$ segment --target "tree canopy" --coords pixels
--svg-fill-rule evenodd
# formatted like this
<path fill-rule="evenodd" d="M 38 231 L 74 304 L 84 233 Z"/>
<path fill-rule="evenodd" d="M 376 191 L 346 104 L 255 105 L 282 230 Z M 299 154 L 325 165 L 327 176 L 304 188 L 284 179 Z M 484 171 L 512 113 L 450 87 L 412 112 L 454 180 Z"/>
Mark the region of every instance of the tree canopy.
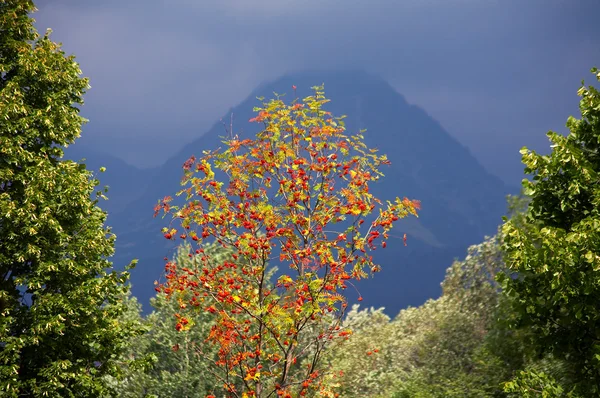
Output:
<path fill-rule="evenodd" d="M 103 224 L 106 216 L 91 197 L 98 183 L 84 165 L 62 159 L 63 148 L 71 144 L 80 136 L 83 119 L 78 112 L 88 85 L 72 55 L 66 57 L 58 45 L 50 40 L 49 33 L 39 37 L 29 13 L 34 11 L 33 2 L 22 0 L 2 0 L 0 4 L 0 327 L 0 390 L 5 397 L 40 397 L 44 396 L 79 397 L 97 397 L 108 392 L 102 375 L 120 373 L 114 359 L 136 328 L 131 324 L 116 322 L 123 306 L 117 299 L 126 289 L 127 272 L 115 272 L 107 258 L 113 254 L 114 236 Z"/>
<path fill-rule="evenodd" d="M 566 137 L 550 131 L 547 135 L 551 142 L 552 152 L 547 156 L 522 148 L 525 172 L 533 175 L 532 179 L 523 181 L 525 192 L 531 199 L 524 222 L 520 225 L 508 220 L 502 228 L 505 239 L 503 247 L 509 272 L 504 274 L 502 280 L 504 289 L 513 299 L 517 325 L 530 328 L 533 334 L 533 342 L 540 353 L 547 353 L 567 362 L 576 375 L 574 380 L 583 396 L 599 395 L 600 391 L 600 311 L 598 307 L 600 300 L 600 94 L 593 86 L 579 88 L 581 119 L 570 117 L 567 122 L 570 132 Z M 595 68 L 591 70 L 600 81 L 600 72 Z M 540 380 L 543 376 L 522 379 Z"/>
<path fill-rule="evenodd" d="M 271 396 L 276 393 L 285 396 L 297 396 L 327 389 L 326 374 L 319 364 L 322 353 L 332 340 L 346 339 L 352 333 L 339 325 L 347 305 L 343 291 L 353 279 L 358 280 L 381 269 L 371 253 L 378 247 L 385 249 L 393 223 L 404 217 L 417 214 L 419 202 L 404 198 L 383 204 L 369 189 L 369 185 L 383 176 L 382 169 L 389 161 L 375 149 L 366 147 L 361 134 L 346 135 L 342 119 L 323 109 L 328 101 L 322 87 L 314 87 L 314 95 L 287 105 L 278 97 L 256 108 L 257 116 L 249 121 L 263 124 L 264 128 L 253 138 L 226 137 L 224 151 L 205 152 L 202 158 L 191 157 L 183 166 L 185 173 L 182 193 L 188 201 L 182 206 L 172 206 L 170 197 L 163 199 L 155 208 L 173 214 L 175 225 L 162 231 L 166 239 L 191 239 L 198 248 L 192 256 L 198 263 L 197 270 L 185 269 L 186 275 L 176 273 L 181 266 L 172 262 L 167 263 L 167 282 L 161 287 L 161 291 L 180 300 L 181 304 L 214 314 L 217 320 L 208 337 L 208 341 L 219 346 L 217 366 L 223 372 L 217 373 L 232 396 Z M 233 261 L 218 261 L 203 250 L 203 243 L 211 241 L 234 250 Z M 271 289 L 268 276 L 268 264 L 281 264 L 281 272 Z M 188 318 L 182 317 L 178 327 L 184 331 L 191 326 Z"/>

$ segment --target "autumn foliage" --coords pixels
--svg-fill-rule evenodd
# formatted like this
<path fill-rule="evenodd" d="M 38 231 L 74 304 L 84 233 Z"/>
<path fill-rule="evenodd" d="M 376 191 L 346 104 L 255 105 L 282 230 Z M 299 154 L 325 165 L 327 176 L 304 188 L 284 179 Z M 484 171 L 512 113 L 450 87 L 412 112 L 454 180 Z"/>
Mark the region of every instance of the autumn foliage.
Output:
<path fill-rule="evenodd" d="M 348 337 L 352 332 L 341 327 L 341 318 L 347 305 L 343 292 L 351 283 L 380 270 L 370 253 L 377 248 L 385 248 L 394 223 L 405 216 L 418 214 L 419 202 L 403 198 L 384 204 L 370 193 L 369 184 L 383 176 L 380 167 L 389 163 L 386 157 L 365 146 L 362 135 L 346 135 L 342 120 L 323 110 L 326 100 L 322 87 L 314 87 L 315 95 L 287 105 L 278 97 L 256 109 L 257 115 L 249 121 L 264 124 L 264 129 L 253 139 L 242 139 L 232 135 L 224 141 L 225 149 L 205 153 L 200 159 L 192 157 L 184 163 L 183 193 L 187 197 L 183 206 L 172 206 L 170 196 L 161 200 L 154 211 L 173 214 L 173 223 L 162 231 L 169 240 L 182 239 L 194 242 L 194 267 L 180 268 L 174 261 L 166 264 L 166 282 L 156 287 L 180 304 L 177 328 L 183 331 L 193 326 L 186 314 L 190 311 L 204 311 L 213 314 L 215 321 L 206 341 L 218 347 L 215 372 L 228 396 L 279 396 L 286 397 L 327 395 L 330 376 L 319 366 L 322 352 L 327 345 Z M 216 262 L 202 247 L 211 241 L 233 251 L 232 259 Z M 271 266 L 279 268 L 276 280 L 269 278 Z"/>

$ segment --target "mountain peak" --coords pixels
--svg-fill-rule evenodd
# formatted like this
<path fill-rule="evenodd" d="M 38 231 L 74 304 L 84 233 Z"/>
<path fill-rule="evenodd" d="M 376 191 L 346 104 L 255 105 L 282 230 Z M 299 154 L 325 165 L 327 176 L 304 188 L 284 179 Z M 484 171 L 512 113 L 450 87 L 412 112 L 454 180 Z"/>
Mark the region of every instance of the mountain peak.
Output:
<path fill-rule="evenodd" d="M 482 242 L 484 235 L 494 235 L 506 210 L 505 195 L 510 192 L 502 181 L 488 173 L 468 151 L 421 108 L 411 105 L 382 78 L 361 70 L 315 70 L 290 73 L 260 86 L 222 119 L 227 121 L 233 113 L 233 134 L 252 139 L 262 126 L 248 121 L 255 115 L 253 108 L 261 105 L 256 97 L 273 98 L 273 92 L 285 95 L 284 99 L 288 104 L 296 96 L 300 99 L 313 94 L 311 87 L 324 84 L 326 97 L 332 101 L 324 106 L 335 116 L 349 115 L 344 121 L 348 135 L 367 129 L 363 139 L 368 147 L 381 149 L 382 154 L 386 154 L 393 165 L 383 170 L 385 177 L 373 186 L 371 191 L 383 201 L 401 197 L 420 200 L 422 205 L 419 218 L 400 223 L 393 234 L 400 236 L 406 232 L 409 238 L 409 247 L 404 248 L 402 244 L 377 253 L 378 262 L 383 266 L 382 274 L 375 282 L 364 281 L 365 296 L 373 298 L 366 305 L 384 306 L 392 311 L 410 305 L 417 305 L 439 293 L 439 283 L 455 257 L 464 254 L 469 245 Z M 159 231 L 170 221 L 152 219 L 152 209 L 158 199 L 179 191 L 183 162 L 193 155 L 200 156 L 204 150 L 213 150 L 223 146 L 221 137 L 226 134 L 222 123 L 218 121 L 208 132 L 187 145 L 176 155 L 166 162 L 152 179 L 152 183 L 140 197 L 116 217 L 117 249 L 118 263 L 126 263 L 132 258 L 140 258 L 140 266 L 132 274 L 134 290 L 144 302 L 152 292 L 152 282 L 160 277 L 163 264 L 160 259 L 171 256 L 174 247 L 167 247 Z"/>
<path fill-rule="evenodd" d="M 300 98 L 313 94 L 311 88 L 323 84 L 326 95 L 329 99 L 329 93 L 334 92 L 341 95 L 364 95 L 369 92 L 385 96 L 393 96 L 397 99 L 401 99 L 408 105 L 404 97 L 400 94 L 382 77 L 362 69 L 313 69 L 287 73 L 273 80 L 262 83 L 253 91 L 250 97 L 263 96 L 267 99 L 271 97 L 273 92 L 280 94 L 285 94 L 288 98 L 293 96 L 292 86 L 297 86 L 297 93 Z"/>

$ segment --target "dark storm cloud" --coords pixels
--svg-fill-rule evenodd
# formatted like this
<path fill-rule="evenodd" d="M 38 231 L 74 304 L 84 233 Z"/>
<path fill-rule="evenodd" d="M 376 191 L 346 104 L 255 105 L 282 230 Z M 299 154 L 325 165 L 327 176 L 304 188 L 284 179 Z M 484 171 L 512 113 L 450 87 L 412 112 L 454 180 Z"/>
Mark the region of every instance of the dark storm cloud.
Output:
<path fill-rule="evenodd" d="M 232 106 L 244 99 L 259 83 L 296 69 L 364 68 L 389 80 L 410 102 L 421 105 L 462 143 L 466 144 L 490 171 L 515 182 L 521 170 L 518 150 L 522 145 L 547 148 L 544 133 L 550 129 L 561 130 L 568 115 L 577 112 L 576 90 L 582 77 L 591 81 L 590 67 L 600 63 L 600 29 L 593 19 L 600 7 L 596 0 L 314 0 L 296 1 L 274 0 L 126 0 L 94 1 L 59 0 L 39 2 L 38 29 L 54 28 L 54 39 L 63 42 L 66 52 L 76 54 L 85 75 L 91 78 L 92 89 L 86 98 L 86 117 L 91 119 L 82 142 L 97 145 L 139 165 L 159 164 L 173 151 L 202 132 Z"/>

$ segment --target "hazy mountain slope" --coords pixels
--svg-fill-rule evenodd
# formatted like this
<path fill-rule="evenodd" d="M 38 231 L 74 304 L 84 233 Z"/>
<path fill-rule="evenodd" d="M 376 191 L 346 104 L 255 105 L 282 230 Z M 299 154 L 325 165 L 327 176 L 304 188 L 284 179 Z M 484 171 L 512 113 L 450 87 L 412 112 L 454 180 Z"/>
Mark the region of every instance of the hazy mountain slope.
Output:
<path fill-rule="evenodd" d="M 366 127 L 365 140 L 369 146 L 378 148 L 390 158 L 392 165 L 385 171 L 386 177 L 373 187 L 376 194 L 385 199 L 404 196 L 421 200 L 422 208 L 420 219 L 409 220 L 397 228 L 398 234 L 405 232 L 409 234 L 409 247 L 403 247 L 401 242 L 375 254 L 384 271 L 375 278 L 358 285 L 367 305 L 386 306 L 392 314 L 408 304 L 415 305 L 439 293 L 439 283 L 454 257 L 463 255 L 468 245 L 480 242 L 485 234 L 493 234 L 505 211 L 505 195 L 511 190 L 498 178 L 488 173 L 472 155 L 423 110 L 410 104 L 383 80 L 360 71 L 299 73 L 264 84 L 233 110 L 233 131 L 242 137 L 252 137 L 261 126 L 247 121 L 254 115 L 252 108 L 261 104 L 255 96 L 273 97 L 273 92 L 284 93 L 289 101 L 293 95 L 292 85 L 297 86 L 300 99 L 312 93 L 310 87 L 325 82 L 325 95 L 333 101 L 326 108 L 336 115 L 347 114 L 346 126 L 349 133 Z M 192 155 L 200 156 L 203 150 L 221 147 L 220 137 L 226 133 L 223 124 L 219 121 L 207 133 L 187 145 L 163 165 L 152 178 L 152 182 L 139 198 L 124 209 L 113 220 L 117 237 L 117 263 L 127 263 L 133 256 L 141 260 L 133 275 L 134 292 L 144 304 L 153 292 L 152 282 L 159 277 L 164 265 L 163 257 L 171 255 L 176 247 L 161 236 L 160 228 L 171 220 L 152 219 L 152 209 L 158 199 L 175 193 L 179 188 L 183 162 Z M 228 126 L 230 121 L 229 113 L 223 117 Z"/>
<path fill-rule="evenodd" d="M 99 206 L 108 212 L 111 224 L 113 216 L 125 209 L 128 204 L 137 203 L 138 198 L 147 190 L 153 176 L 158 170 L 158 168 L 146 169 L 139 169 L 112 155 L 96 151 L 92 148 L 76 144 L 69 147 L 65 150 L 65 158 L 86 164 L 88 170 L 92 171 L 100 183 L 98 190 L 108 185 L 109 189 L 107 196 L 108 200 L 99 200 Z M 100 167 L 105 167 L 106 171 L 102 173 L 99 172 Z"/>

